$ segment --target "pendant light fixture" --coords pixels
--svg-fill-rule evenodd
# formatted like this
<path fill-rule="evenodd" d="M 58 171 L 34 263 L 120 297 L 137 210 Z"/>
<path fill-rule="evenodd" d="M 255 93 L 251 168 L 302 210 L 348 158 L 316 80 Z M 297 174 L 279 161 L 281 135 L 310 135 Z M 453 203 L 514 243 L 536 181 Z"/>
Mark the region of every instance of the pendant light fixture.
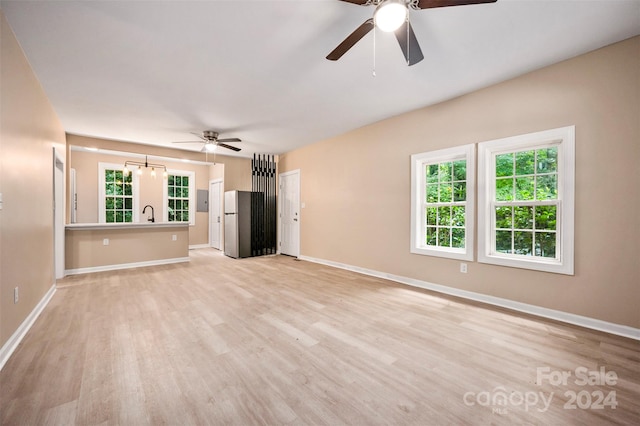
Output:
<path fill-rule="evenodd" d="M 159 164 L 148 163 L 148 158 L 149 157 L 145 156 L 145 162 L 131 161 L 125 161 L 123 169 L 123 174 L 125 177 L 129 175 L 131 171 L 130 172 L 129 166 L 138 166 L 136 173 L 139 175 L 143 175 L 143 171 L 142 167 L 151 168 L 151 174 L 150 172 L 151 177 L 156 178 L 156 173 L 155 168 L 163 168 L 163 178 L 167 179 L 168 175 L 166 166 Z"/>

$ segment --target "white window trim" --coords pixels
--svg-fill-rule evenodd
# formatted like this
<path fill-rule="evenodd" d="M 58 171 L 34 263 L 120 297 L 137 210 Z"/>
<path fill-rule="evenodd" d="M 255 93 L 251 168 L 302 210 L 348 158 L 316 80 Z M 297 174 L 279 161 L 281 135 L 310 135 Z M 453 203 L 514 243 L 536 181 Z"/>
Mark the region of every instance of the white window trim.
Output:
<path fill-rule="evenodd" d="M 195 187 L 195 181 L 196 175 L 194 171 L 189 171 L 173 169 L 167 169 L 167 174 L 170 175 L 189 176 L 189 223 L 190 226 L 195 226 L 195 206 L 196 202 Z M 163 222 L 169 222 L 168 213 L 168 178 L 163 181 Z M 175 222 L 178 223 L 186 223 L 184 222 Z"/>
<path fill-rule="evenodd" d="M 574 220 L 575 164 L 575 125 L 560 128 L 478 143 L 478 261 L 484 263 L 570 275 L 574 275 Z M 517 151 L 546 144 L 557 144 L 559 172 L 558 177 L 558 192 L 559 210 L 557 214 L 558 249 L 559 251 L 558 260 L 509 255 L 494 252 L 492 248 L 493 222 L 492 217 L 493 213 L 492 204 L 495 194 L 495 165 L 494 156 L 501 153 Z"/>
<path fill-rule="evenodd" d="M 411 239 L 410 252 L 416 254 L 434 256 L 462 260 L 473 261 L 474 257 L 475 211 L 475 144 L 461 146 L 411 155 Z M 424 164 L 458 160 L 466 159 L 467 178 L 466 183 L 467 189 L 465 211 L 465 248 L 432 247 L 426 246 L 423 242 L 426 217 L 423 213 L 423 204 L 425 187 Z"/>
<path fill-rule="evenodd" d="M 114 163 L 98 162 L 98 223 L 106 223 L 105 204 L 105 170 L 122 170 L 124 165 L 122 163 L 118 164 Z M 139 222 L 139 180 L 137 174 L 133 172 L 132 177 L 132 189 L 133 201 L 132 199 L 133 216 L 132 220 L 134 224 Z"/>

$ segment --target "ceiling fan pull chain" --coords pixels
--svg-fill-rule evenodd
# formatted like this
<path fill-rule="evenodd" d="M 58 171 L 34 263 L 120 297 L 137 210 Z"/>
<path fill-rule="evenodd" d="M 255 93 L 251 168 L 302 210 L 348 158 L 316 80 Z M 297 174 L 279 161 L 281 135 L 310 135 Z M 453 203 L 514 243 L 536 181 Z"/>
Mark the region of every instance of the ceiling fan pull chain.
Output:
<path fill-rule="evenodd" d="M 376 30 L 374 27 L 373 34 L 373 67 L 372 76 L 375 77 L 376 77 L 376 69 L 375 71 L 376 65 Z"/>

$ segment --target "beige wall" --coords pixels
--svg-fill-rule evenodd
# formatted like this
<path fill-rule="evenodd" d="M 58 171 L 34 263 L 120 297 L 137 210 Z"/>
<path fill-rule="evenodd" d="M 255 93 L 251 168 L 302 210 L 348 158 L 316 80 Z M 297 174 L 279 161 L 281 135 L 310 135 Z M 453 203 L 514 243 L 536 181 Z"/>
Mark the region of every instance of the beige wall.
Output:
<path fill-rule="evenodd" d="M 53 147 L 57 149 L 60 156 L 65 159 L 65 138 L 64 131 L 41 86 L 33 73 L 4 16 L 0 10 L 1 43 L 0 74 L 0 191 L 3 196 L 3 208 L 0 213 L 0 346 L 5 344 L 54 283 L 53 232 Z M 13 292 L 15 286 L 19 287 L 19 303 L 13 304 Z"/>
<path fill-rule="evenodd" d="M 228 157 L 224 163 L 224 190 L 227 191 L 235 190 L 246 191 L 250 191 L 252 186 L 251 165 L 251 160 L 246 158 Z"/>
<path fill-rule="evenodd" d="M 301 255 L 370 269 L 634 327 L 640 327 L 637 305 L 640 300 L 639 228 L 637 217 L 640 205 L 640 36 L 455 99 L 379 122 L 280 156 L 280 172 L 301 169 L 301 200 L 307 207 L 301 211 Z M 575 277 L 469 262 L 467 274 L 459 273 L 459 261 L 410 254 L 410 154 L 550 129 L 570 125 L 576 125 L 576 164 Z"/>
<path fill-rule="evenodd" d="M 78 202 L 78 223 L 94 223 L 98 221 L 98 162 L 123 163 L 127 160 L 141 161 L 139 158 L 73 150 L 69 152 L 70 166 L 76 169 Z M 165 164 L 170 169 L 192 171 L 196 172 L 196 189 L 209 190 L 209 180 L 224 179 L 224 190 L 251 190 L 251 160 L 246 158 L 231 157 L 216 155 L 214 164 L 211 155 L 207 159 L 211 162 L 211 166 L 186 163 L 181 161 L 174 162 L 149 158 L 149 162 Z M 203 153 L 124 142 L 67 134 L 67 142 L 69 146 L 91 147 L 120 152 L 129 152 L 169 158 L 186 159 L 202 162 L 205 158 Z M 140 209 L 149 204 L 154 205 L 156 221 L 162 221 L 162 179 L 159 172 L 157 179 L 153 179 L 145 172 L 140 179 Z M 197 212 L 194 226 L 189 228 L 189 245 L 208 245 L 209 235 L 208 212 Z M 148 215 L 141 215 L 139 219 L 144 220 Z"/>
<path fill-rule="evenodd" d="M 200 152 L 169 148 L 112 140 L 67 134 L 67 142 L 69 146 L 93 147 L 106 150 L 135 153 L 145 155 L 151 155 L 171 158 L 192 160 L 214 164 L 214 159 L 216 165 L 224 165 L 224 172 L 225 190 L 251 190 L 251 158 L 233 157 L 223 155 L 207 156 Z M 220 173 L 220 169 L 215 169 L 219 171 L 210 172 L 215 175 Z"/>
<path fill-rule="evenodd" d="M 99 177 L 98 166 L 99 162 L 118 164 L 121 168 L 126 160 L 140 161 L 144 162 L 144 159 L 132 157 L 72 150 L 70 154 L 70 166 L 76 170 L 77 216 L 77 223 L 98 223 L 98 183 Z M 164 221 L 163 188 L 164 181 L 161 170 L 157 170 L 157 176 L 154 180 L 150 175 L 150 168 L 139 177 L 139 221 L 144 222 L 151 216 L 149 208 L 143 216 L 142 212 L 143 206 L 150 205 L 154 207 L 156 223 Z M 196 177 L 195 190 L 208 190 L 210 166 L 160 160 L 150 158 L 149 162 L 164 164 L 168 169 L 194 172 Z M 189 245 L 208 244 L 208 212 L 196 212 L 194 225 L 189 227 Z"/>
<path fill-rule="evenodd" d="M 215 164 L 210 168 L 210 172 L 209 179 L 212 180 L 224 180 L 224 164 Z"/>
<path fill-rule="evenodd" d="M 186 226 L 170 227 L 135 228 L 125 229 L 67 229 L 65 241 L 66 251 L 66 269 L 71 270 L 145 262 L 155 262 L 174 259 L 188 258 L 189 232 Z M 109 244 L 104 246 L 103 239 L 109 239 Z"/>

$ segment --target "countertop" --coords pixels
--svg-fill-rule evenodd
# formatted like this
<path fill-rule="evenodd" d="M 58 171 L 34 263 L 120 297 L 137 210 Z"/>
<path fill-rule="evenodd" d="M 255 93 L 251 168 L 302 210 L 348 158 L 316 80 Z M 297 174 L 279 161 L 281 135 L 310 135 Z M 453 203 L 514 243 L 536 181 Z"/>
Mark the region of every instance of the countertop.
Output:
<path fill-rule="evenodd" d="M 121 229 L 141 229 L 162 228 L 189 227 L 189 222 L 138 222 L 134 223 L 81 223 L 65 224 L 65 230 L 98 230 Z"/>

